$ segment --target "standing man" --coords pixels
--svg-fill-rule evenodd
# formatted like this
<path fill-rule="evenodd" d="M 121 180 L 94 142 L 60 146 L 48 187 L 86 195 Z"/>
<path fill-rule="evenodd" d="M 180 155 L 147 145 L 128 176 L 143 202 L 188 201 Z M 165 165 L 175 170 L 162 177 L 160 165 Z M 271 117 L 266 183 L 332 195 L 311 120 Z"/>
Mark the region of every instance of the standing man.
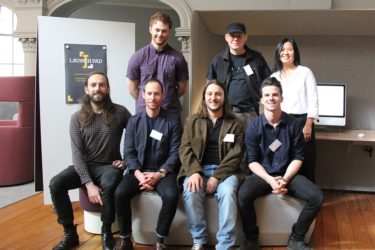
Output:
<path fill-rule="evenodd" d="M 115 249 L 120 250 L 130 250 L 134 248 L 131 239 L 132 228 L 131 207 L 131 199 L 136 195 L 143 191 L 155 191 L 162 197 L 162 204 L 156 228 L 156 241 L 153 249 L 161 250 L 165 249 L 164 240 L 168 235 L 170 227 L 176 213 L 178 198 L 178 191 L 176 179 L 176 175 L 180 167 L 179 152 L 182 131 L 182 127 L 180 117 L 161 108 L 161 105 L 164 95 L 162 83 L 156 79 L 150 79 L 145 84 L 142 94 L 146 104 L 146 109 L 130 118 L 126 131 L 124 150 L 124 157 L 128 170 L 116 190 L 115 195 L 116 208 L 120 229 L 120 240 L 116 245 Z"/>
<path fill-rule="evenodd" d="M 53 249 L 58 250 L 71 249 L 79 245 L 79 238 L 76 231 L 76 227 L 73 223 L 73 212 L 71 203 L 68 194 L 68 190 L 86 186 L 90 202 L 102 205 L 101 219 L 103 223 L 101 236 L 103 249 L 113 249 L 115 242 L 112 235 L 111 226 L 115 219 L 114 202 L 114 192 L 117 185 L 121 180 L 124 166 L 120 152 L 120 144 L 122 135 L 128 120 L 131 115 L 125 107 L 112 103 L 109 93 L 110 93 L 109 81 L 106 75 L 101 72 L 94 72 L 88 75 L 84 86 L 85 94 L 82 100 L 82 106 L 81 110 L 72 115 L 70 123 L 70 131 L 73 165 L 64 170 L 50 180 L 50 189 L 53 205 L 58 218 L 58 223 L 63 225 L 65 233 L 62 239 Z"/>
<path fill-rule="evenodd" d="M 169 34 L 172 28 L 172 21 L 169 15 L 158 12 L 151 16 L 150 21 L 149 31 L 151 35 L 151 42 L 133 54 L 129 62 L 127 73 L 129 93 L 136 99 L 136 113 L 140 112 L 145 109 L 145 101 L 142 97 L 142 91 L 146 81 L 152 78 L 157 79 L 163 84 L 163 89 L 165 98 L 162 103 L 162 107 L 168 111 L 175 113 L 179 116 L 181 112 L 179 97 L 183 96 L 187 89 L 189 76 L 187 63 L 182 53 L 177 51 L 168 44 L 168 40 Z"/>
<path fill-rule="evenodd" d="M 240 182 L 240 163 L 243 156 L 243 141 L 244 131 L 243 124 L 234 114 L 229 111 L 227 104 L 227 98 L 225 88 L 222 84 L 216 81 L 209 81 L 203 91 L 203 96 L 198 113 L 188 117 L 184 130 L 180 150 L 180 155 L 182 166 L 179 176 L 179 180 L 183 183 L 183 193 L 185 208 L 189 224 L 189 229 L 193 239 L 193 245 L 192 250 L 203 250 L 204 246 L 207 242 L 207 225 L 204 207 L 204 201 L 206 194 L 214 194 L 218 202 L 219 212 L 219 229 L 216 235 L 217 241 L 216 250 L 229 250 L 234 246 L 236 239 L 235 226 L 237 222 L 237 195 Z"/>
<path fill-rule="evenodd" d="M 228 95 L 229 104 L 231 109 L 237 116 L 241 117 L 244 123 L 245 124 L 254 117 L 259 114 L 260 85 L 263 80 L 270 75 L 271 72 L 266 62 L 261 53 L 251 49 L 245 45 L 248 38 L 245 25 L 241 23 L 229 23 L 225 36 L 225 39 L 228 44 L 226 50 L 216 55 L 213 60 L 208 71 L 207 80 L 216 79 L 225 85 Z"/>
<path fill-rule="evenodd" d="M 297 120 L 291 116 L 281 111 L 281 102 L 283 101 L 281 83 L 274 77 L 265 79 L 260 89 L 262 94 L 261 102 L 264 106 L 264 113 L 252 121 L 246 128 L 245 138 L 249 167 L 254 174 L 247 177 L 245 181 L 241 186 L 239 192 L 239 201 L 240 211 L 242 219 L 243 229 L 246 239 L 240 247 L 244 250 L 254 250 L 259 249 L 258 238 L 258 228 L 256 224 L 256 217 L 254 203 L 256 198 L 270 193 L 279 194 L 286 194 L 304 200 L 306 203 L 298 218 L 297 222 L 293 226 L 291 234 L 287 246 L 289 250 L 307 250 L 312 249 L 304 243 L 304 238 L 311 224 L 317 215 L 323 203 L 323 195 L 319 188 L 305 177 L 298 174 L 300 168 L 303 160 L 303 153 L 304 147 L 301 129 Z"/>

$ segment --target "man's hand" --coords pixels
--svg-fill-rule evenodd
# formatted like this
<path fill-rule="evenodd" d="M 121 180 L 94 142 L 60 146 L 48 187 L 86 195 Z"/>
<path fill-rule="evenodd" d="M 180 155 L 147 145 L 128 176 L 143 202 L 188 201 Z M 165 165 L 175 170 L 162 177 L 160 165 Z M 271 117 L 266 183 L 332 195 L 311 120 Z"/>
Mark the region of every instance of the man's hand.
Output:
<path fill-rule="evenodd" d="M 141 190 L 145 190 L 150 191 L 154 190 L 154 188 L 151 184 L 150 186 L 149 180 L 146 179 L 145 174 L 146 173 L 142 173 L 140 170 L 136 170 L 134 173 L 134 176 L 138 179 L 140 188 Z"/>
<path fill-rule="evenodd" d="M 287 183 L 281 176 L 276 176 L 278 177 L 273 177 L 273 181 L 270 181 L 274 184 L 272 185 L 270 184 L 273 189 L 272 193 L 277 194 L 286 194 L 288 190 L 287 189 L 286 187 Z"/>
<path fill-rule="evenodd" d="M 125 169 L 126 167 L 125 163 L 123 162 L 125 161 L 120 160 L 116 160 L 112 162 L 112 165 L 116 167 L 117 168 L 121 169 Z"/>
<path fill-rule="evenodd" d="M 94 204 L 100 204 L 102 207 L 103 205 L 100 193 L 101 192 L 100 188 L 98 188 L 93 182 L 89 182 L 85 184 L 90 202 Z"/>
<path fill-rule="evenodd" d="M 219 180 L 216 178 L 211 176 L 208 180 L 206 186 L 206 193 L 210 194 L 216 191 L 217 187 L 219 183 Z"/>
<path fill-rule="evenodd" d="M 161 176 L 160 172 L 146 172 L 145 171 L 144 176 L 149 185 L 154 186 L 158 183 L 161 178 Z"/>
<path fill-rule="evenodd" d="M 199 173 L 195 173 L 188 178 L 187 188 L 192 192 L 198 192 L 201 188 L 202 190 L 203 184 L 203 179 L 202 177 Z"/>

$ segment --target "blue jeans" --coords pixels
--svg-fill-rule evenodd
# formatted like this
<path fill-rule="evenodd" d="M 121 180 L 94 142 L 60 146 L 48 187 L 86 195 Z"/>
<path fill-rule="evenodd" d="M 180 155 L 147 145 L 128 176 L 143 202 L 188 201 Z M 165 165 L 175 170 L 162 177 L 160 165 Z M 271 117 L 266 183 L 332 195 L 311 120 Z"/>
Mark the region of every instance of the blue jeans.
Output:
<path fill-rule="evenodd" d="M 299 216 L 296 223 L 293 226 L 291 235 L 294 239 L 302 241 L 311 224 L 317 215 L 323 203 L 323 194 L 319 188 L 305 177 L 301 175 L 297 175 L 290 180 L 286 187 L 289 190 L 287 194 L 305 201 L 306 203 Z M 255 198 L 266 195 L 272 192 L 272 189 L 270 185 L 257 175 L 254 174 L 250 176 L 247 176 L 245 181 L 242 184 L 240 188 L 238 197 L 241 217 L 243 226 L 243 231 L 247 240 L 253 240 L 258 238 L 258 228 L 256 222 L 256 216 L 254 204 Z M 276 209 L 274 213 L 277 213 Z"/>
<path fill-rule="evenodd" d="M 238 212 L 237 201 L 237 197 L 239 185 L 239 180 L 235 175 L 231 175 L 222 182 L 220 182 L 215 193 L 215 197 L 218 201 L 219 213 L 219 229 L 216 235 L 217 242 L 216 249 L 219 250 L 226 250 L 235 245 L 236 237 L 235 227 L 236 225 Z M 191 192 L 187 187 L 188 178 L 185 178 L 183 186 L 184 186 L 183 193 L 185 212 L 188 218 L 189 226 L 189 230 L 192 236 L 194 243 L 201 244 L 207 244 L 207 224 L 204 207 L 204 199 L 206 195 L 206 184 L 207 180 L 213 173 L 217 169 L 218 165 L 203 165 L 204 179 L 204 184 L 202 189 L 198 192 Z"/>

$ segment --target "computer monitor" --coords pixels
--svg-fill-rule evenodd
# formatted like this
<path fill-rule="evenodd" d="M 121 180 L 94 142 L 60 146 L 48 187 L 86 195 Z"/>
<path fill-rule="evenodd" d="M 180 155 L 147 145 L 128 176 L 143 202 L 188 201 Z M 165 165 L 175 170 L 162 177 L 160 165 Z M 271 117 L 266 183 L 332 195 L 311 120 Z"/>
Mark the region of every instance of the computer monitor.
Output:
<path fill-rule="evenodd" d="M 316 123 L 317 125 L 328 126 L 346 126 L 346 88 L 345 84 L 331 83 L 319 83 L 317 85 L 319 104 L 319 117 Z"/>

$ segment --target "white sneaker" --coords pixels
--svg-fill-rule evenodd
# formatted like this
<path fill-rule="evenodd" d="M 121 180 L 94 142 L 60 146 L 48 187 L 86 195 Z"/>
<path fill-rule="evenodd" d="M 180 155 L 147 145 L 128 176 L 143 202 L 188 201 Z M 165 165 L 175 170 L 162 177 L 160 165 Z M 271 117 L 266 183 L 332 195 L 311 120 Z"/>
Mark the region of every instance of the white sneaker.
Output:
<path fill-rule="evenodd" d="M 204 250 L 204 246 L 205 245 L 201 244 L 194 243 L 194 244 L 191 249 L 192 250 Z"/>

